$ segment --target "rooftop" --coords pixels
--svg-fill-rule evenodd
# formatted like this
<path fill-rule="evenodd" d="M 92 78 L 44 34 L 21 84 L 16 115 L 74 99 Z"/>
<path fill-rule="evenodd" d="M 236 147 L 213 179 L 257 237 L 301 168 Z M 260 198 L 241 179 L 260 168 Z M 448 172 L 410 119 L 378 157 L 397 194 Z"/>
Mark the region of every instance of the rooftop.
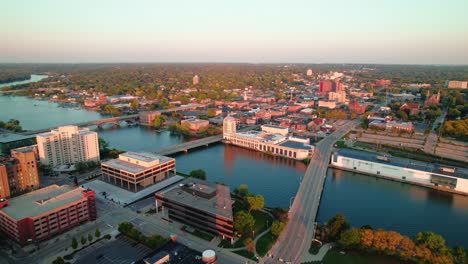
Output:
<path fill-rule="evenodd" d="M 230 190 L 228 186 L 221 185 L 193 178 L 188 178 L 182 181 L 181 181 L 179 185 L 175 185 L 159 192 L 157 194 L 175 202 L 213 214 L 222 216 L 231 219 L 233 218 L 232 213 L 232 201 L 230 195 Z"/>
<path fill-rule="evenodd" d="M 442 168 L 454 168 L 453 166 L 448 166 L 437 164 L 407 159 L 394 157 L 390 157 L 389 161 L 383 161 L 376 158 L 379 154 L 361 151 L 346 149 L 341 149 L 337 152 L 341 155 L 346 157 L 358 159 L 384 164 L 424 171 L 449 176 L 463 178 L 468 179 L 468 170 L 461 168 L 455 168 L 455 174 L 440 170 Z"/>
<path fill-rule="evenodd" d="M 173 158 L 168 157 L 152 153 L 146 152 L 142 152 L 138 153 L 134 152 L 127 152 L 119 155 L 121 156 L 143 161 L 144 162 L 151 162 L 159 160 L 159 163 L 154 166 L 159 166 L 167 162 L 174 160 Z M 146 170 L 151 167 L 149 167 L 137 164 L 123 160 L 119 159 L 114 159 L 101 163 L 104 165 L 117 169 L 126 171 L 135 174 Z"/>
<path fill-rule="evenodd" d="M 22 140 L 25 139 L 34 138 L 35 136 L 36 135 L 27 136 L 11 133 L 0 133 L 0 143 L 5 143 Z"/>
<path fill-rule="evenodd" d="M 9 206 L 1 209 L 3 212 L 16 220 L 20 220 L 29 217 L 35 217 L 68 204 L 79 200 L 83 198 L 83 193 L 86 189 L 79 187 L 76 188 L 71 186 L 65 185 L 60 186 L 56 185 L 52 185 L 11 199 L 9 199 Z"/>
<path fill-rule="evenodd" d="M 283 142 L 282 142 L 279 144 L 278 145 L 280 146 L 292 148 L 299 149 L 312 150 L 313 148 L 313 146 L 304 144 L 304 143 L 296 141 L 291 140 L 287 140 Z"/>

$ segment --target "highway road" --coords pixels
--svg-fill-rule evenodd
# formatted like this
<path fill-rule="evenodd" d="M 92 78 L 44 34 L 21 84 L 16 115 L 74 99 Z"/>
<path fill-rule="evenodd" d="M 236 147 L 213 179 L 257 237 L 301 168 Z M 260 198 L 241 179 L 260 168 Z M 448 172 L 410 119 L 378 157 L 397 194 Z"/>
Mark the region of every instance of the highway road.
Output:
<path fill-rule="evenodd" d="M 315 232 L 315 220 L 317 215 L 329 160 L 333 145 L 335 141 L 347 133 L 357 123 L 349 121 L 332 134 L 316 144 L 316 149 L 304 176 L 300 187 L 289 212 L 289 221 L 284 230 L 271 250 L 272 257 L 266 257 L 261 260 L 265 263 L 301 263 L 309 248 Z"/>

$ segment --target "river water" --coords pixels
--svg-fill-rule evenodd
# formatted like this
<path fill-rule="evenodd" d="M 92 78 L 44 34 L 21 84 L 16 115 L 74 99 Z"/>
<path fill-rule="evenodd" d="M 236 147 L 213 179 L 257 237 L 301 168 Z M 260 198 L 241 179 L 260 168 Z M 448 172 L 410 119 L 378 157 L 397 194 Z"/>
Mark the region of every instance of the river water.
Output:
<path fill-rule="evenodd" d="M 343 213 L 353 226 L 359 227 L 367 223 L 376 228 L 392 229 L 411 236 L 420 231 L 431 230 L 444 236 L 448 244 L 468 246 L 468 229 L 465 225 L 468 221 L 468 197 L 459 195 L 438 192 L 424 188 L 333 169 L 329 169 L 324 188 L 317 221 L 324 222 L 337 213 Z M 262 194 L 265 198 L 267 206 L 287 208 L 295 195 L 306 167 L 303 163 L 286 159 L 273 157 L 257 152 L 219 143 L 175 156 L 178 171 L 187 173 L 195 169 L 202 169 L 206 171 L 208 180 L 225 183 L 233 189 L 241 184 L 247 184 L 251 192 Z M 60 108 L 57 104 L 23 97 L 0 96 L 0 120 L 19 119 L 24 129 L 36 129 L 101 118 L 98 113 L 68 108 Z M 174 135 L 167 131 L 158 133 L 148 128 L 136 126 L 99 130 L 99 136 L 110 142 L 110 146 L 125 150 L 138 151 L 150 151 L 186 141 L 187 139 L 181 136 Z"/>
<path fill-rule="evenodd" d="M 29 83 L 36 82 L 48 77 L 47 75 L 40 75 L 32 74 L 29 80 L 17 81 L 8 83 L 0 84 L 0 88 L 3 87 L 14 85 L 24 84 Z"/>

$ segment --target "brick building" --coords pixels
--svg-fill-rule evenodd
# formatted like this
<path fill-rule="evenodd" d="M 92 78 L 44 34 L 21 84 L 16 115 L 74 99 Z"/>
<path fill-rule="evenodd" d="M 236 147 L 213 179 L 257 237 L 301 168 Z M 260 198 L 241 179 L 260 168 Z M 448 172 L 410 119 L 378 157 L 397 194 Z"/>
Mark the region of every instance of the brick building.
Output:
<path fill-rule="evenodd" d="M 34 147 L 25 147 L 11 150 L 12 156 L 0 160 L 0 198 L 8 198 L 12 194 L 38 188 L 40 184 L 38 171 L 37 156 Z"/>
<path fill-rule="evenodd" d="M 162 114 L 158 111 L 144 111 L 139 113 L 139 124 L 142 125 L 146 126 L 150 126 L 156 117 L 157 116 L 161 115 Z"/>
<path fill-rule="evenodd" d="M 0 229 L 13 240 L 21 244 L 24 244 L 29 241 L 35 242 L 49 239 L 54 236 L 79 225 L 87 221 L 95 220 L 97 217 L 95 197 L 95 192 L 91 190 L 80 187 L 76 188 L 66 185 L 60 186 L 56 185 L 52 185 L 12 199 L 0 201 Z"/>

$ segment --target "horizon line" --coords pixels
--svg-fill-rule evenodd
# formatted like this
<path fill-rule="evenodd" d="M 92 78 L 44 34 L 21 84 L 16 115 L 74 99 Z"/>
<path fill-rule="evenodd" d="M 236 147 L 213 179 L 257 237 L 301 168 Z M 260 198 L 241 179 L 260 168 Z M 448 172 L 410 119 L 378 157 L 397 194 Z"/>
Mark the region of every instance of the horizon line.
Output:
<path fill-rule="evenodd" d="M 100 62 L 0 62 L 0 65 L 13 64 L 21 64 L 25 65 L 30 64 L 50 64 L 48 65 L 57 64 L 68 64 L 72 65 L 85 64 L 237 64 L 266 65 L 341 65 L 393 65 L 426 66 L 468 66 L 468 63 L 382 63 L 348 62 L 349 63 L 341 62 L 200 62 L 158 62 L 136 62 L 138 61 L 131 62 L 127 61 L 115 62 L 109 62 L 104 61 Z"/>

